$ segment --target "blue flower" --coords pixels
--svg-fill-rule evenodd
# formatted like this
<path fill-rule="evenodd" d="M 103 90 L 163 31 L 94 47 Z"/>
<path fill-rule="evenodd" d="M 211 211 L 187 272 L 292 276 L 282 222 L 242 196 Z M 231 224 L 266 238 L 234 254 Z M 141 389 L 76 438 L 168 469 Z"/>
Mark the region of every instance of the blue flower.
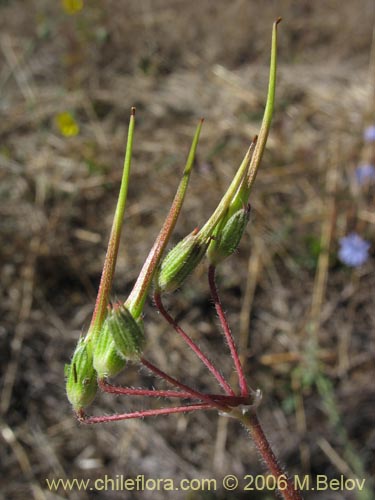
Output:
<path fill-rule="evenodd" d="M 375 180 L 375 167 L 373 164 L 367 163 L 369 164 L 363 164 L 358 166 L 356 169 L 355 173 L 356 179 L 359 185 L 363 185 L 367 183 L 368 182 L 374 182 Z"/>
<path fill-rule="evenodd" d="M 342 262 L 348 266 L 353 267 L 357 267 L 365 263 L 369 256 L 370 243 L 365 240 L 360 236 L 356 233 L 353 232 L 346 236 L 341 238 L 339 242 L 340 248 L 338 254 L 339 258 Z"/>
<path fill-rule="evenodd" d="M 375 140 L 375 125 L 371 125 L 367 127 L 364 132 L 364 140 L 367 142 L 374 142 Z"/>

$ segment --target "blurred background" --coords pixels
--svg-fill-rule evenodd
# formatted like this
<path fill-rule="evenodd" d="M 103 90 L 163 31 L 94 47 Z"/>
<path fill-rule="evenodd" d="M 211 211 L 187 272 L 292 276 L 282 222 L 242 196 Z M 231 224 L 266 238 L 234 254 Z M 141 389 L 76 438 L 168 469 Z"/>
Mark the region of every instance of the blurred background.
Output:
<path fill-rule="evenodd" d="M 89 427 L 77 424 L 65 395 L 63 369 L 90 320 L 119 187 L 130 106 L 137 106 L 135 143 L 128 203 L 112 298 L 126 299 L 173 199 L 197 120 L 206 117 L 187 199 L 172 240 L 176 242 L 208 218 L 229 183 L 261 121 L 266 97 L 272 21 L 279 16 L 279 68 L 274 119 L 262 166 L 253 190 L 251 222 L 237 253 L 219 267 L 218 282 L 234 336 L 240 346 L 249 383 L 264 394 L 258 414 L 279 457 L 290 473 L 367 478 L 374 474 L 375 427 L 374 344 L 375 319 L 374 104 L 375 52 L 373 39 L 374 7 L 372 0 L 338 1 L 178 0 L 62 0 L 0 0 L 0 220 L 1 242 L 0 357 L 1 391 L 0 416 L 1 499 L 161 498 L 204 499 L 242 498 L 241 492 L 132 492 L 47 491 L 46 478 L 95 478 L 120 474 L 130 477 L 209 478 L 264 473 L 253 445 L 238 424 L 213 412 L 169 416 Z M 166 298 L 167 307 L 224 373 L 233 377 L 232 363 L 222 340 L 207 286 L 207 267 L 203 264 L 178 292 Z M 145 312 L 148 357 L 171 374 L 202 390 L 218 391 L 211 376 L 148 302 Z M 100 395 L 91 407 L 92 414 L 108 414 L 159 405 L 163 402 Z M 115 382 L 131 386 L 164 387 L 138 366 L 130 366 Z M 372 499 L 369 478 L 367 492 L 349 491 L 306 492 L 306 499 Z M 274 492 L 246 492 L 246 498 L 274 499 Z"/>

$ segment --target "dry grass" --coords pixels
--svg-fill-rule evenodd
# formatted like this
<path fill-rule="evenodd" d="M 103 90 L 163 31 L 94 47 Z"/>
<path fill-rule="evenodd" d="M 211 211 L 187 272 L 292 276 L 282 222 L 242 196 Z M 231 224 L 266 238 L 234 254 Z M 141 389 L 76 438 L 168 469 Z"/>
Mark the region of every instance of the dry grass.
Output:
<path fill-rule="evenodd" d="M 93 493 L 48 493 L 45 477 L 93 477 L 144 474 L 151 477 L 221 477 L 227 473 L 242 475 L 263 471 L 252 446 L 236 423 L 220 418 L 212 412 L 82 428 L 74 421 L 64 391 L 63 368 L 92 312 L 121 173 L 129 106 L 138 108 L 132 180 L 113 295 L 126 298 L 171 202 L 197 118 L 203 115 L 206 120 L 186 204 L 174 236 L 174 241 L 204 222 L 216 204 L 259 125 L 264 104 L 271 22 L 278 14 L 285 18 L 280 28 L 280 60 L 275 117 L 264 161 L 252 195 L 253 220 L 237 254 L 219 269 L 219 282 L 231 325 L 240 342 L 249 380 L 265 394 L 260 414 L 270 439 L 290 472 L 334 475 L 353 473 L 344 451 L 350 441 L 369 475 L 374 474 L 374 294 L 374 254 L 361 270 L 347 270 L 336 260 L 338 238 L 356 226 L 375 244 L 373 193 L 359 194 L 349 181 L 359 160 L 374 157 L 374 151 L 363 148 L 363 125 L 374 119 L 369 64 L 374 11 L 371 1 L 282 2 L 236 1 L 187 2 L 166 0 L 116 2 L 112 0 L 88 2 L 80 15 L 66 16 L 57 1 L 0 1 L 0 136 L 1 322 L 0 331 L 2 384 L 0 433 L 3 476 L 0 483 L 4 498 L 92 498 Z M 169 307 L 206 352 L 229 374 L 233 369 L 221 341 L 208 293 L 204 266 L 200 267 L 182 290 L 167 299 Z M 148 304 L 146 311 L 147 355 L 163 368 L 201 388 L 215 389 L 214 383 L 196 359 Z M 321 361 L 320 371 L 332 382 L 347 440 L 330 424 L 327 411 L 314 384 L 302 386 L 300 373 L 309 371 L 311 359 Z M 101 396 L 94 405 L 95 412 L 120 412 L 149 403 Z M 80 134 L 69 139 L 60 135 L 55 123 L 57 113 L 71 111 L 80 125 Z M 136 386 L 154 384 L 154 380 L 132 366 L 117 381 Z M 133 494 L 128 498 L 173 498 L 156 492 Z M 355 499 L 353 493 L 331 493 L 330 499 Z M 204 498 L 199 494 L 181 495 L 177 498 Z M 106 492 L 100 498 L 116 498 L 119 494 Z M 305 498 L 328 498 L 325 492 Z M 228 498 L 220 490 L 211 498 Z M 315 250 L 320 240 L 326 252 Z"/>

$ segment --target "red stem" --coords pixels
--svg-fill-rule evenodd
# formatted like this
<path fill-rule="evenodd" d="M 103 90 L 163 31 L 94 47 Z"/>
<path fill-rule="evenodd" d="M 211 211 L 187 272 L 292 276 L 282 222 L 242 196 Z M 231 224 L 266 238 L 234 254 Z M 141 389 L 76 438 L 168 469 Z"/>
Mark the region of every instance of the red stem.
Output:
<path fill-rule="evenodd" d="M 174 328 L 176 332 L 180 334 L 184 340 L 200 359 L 214 376 L 225 391 L 228 395 L 235 396 L 234 392 L 228 383 L 220 373 L 209 360 L 204 354 L 198 346 L 186 333 L 179 325 L 169 314 L 164 307 L 161 298 L 160 294 L 156 292 L 154 295 L 154 300 L 155 304 L 159 311 L 170 325 Z"/>
<path fill-rule="evenodd" d="M 254 442 L 267 467 L 271 473 L 276 478 L 277 483 L 280 487 L 280 492 L 285 500 L 303 500 L 300 492 L 295 487 L 292 480 L 287 475 L 279 464 L 275 455 L 264 433 L 255 411 L 253 411 L 248 413 L 239 415 L 238 414 L 232 415 L 238 418 L 249 431 Z"/>
<path fill-rule="evenodd" d="M 195 390 L 184 384 L 180 382 L 176 379 L 167 374 L 163 371 L 144 358 L 142 356 L 141 360 L 142 364 L 157 375 L 171 384 L 181 389 L 186 392 L 190 393 L 190 397 L 203 400 L 207 403 L 222 411 L 227 411 L 230 409 L 222 404 L 220 404 L 215 401 L 208 395 Z M 235 395 L 229 397 L 236 397 Z"/>
<path fill-rule="evenodd" d="M 238 377 L 242 396 L 247 397 L 249 394 L 249 390 L 238 353 L 227 319 L 222 306 L 215 280 L 216 267 L 210 264 L 208 272 L 208 279 L 211 293 L 220 322 L 229 347 Z"/>
<path fill-rule="evenodd" d="M 102 379 L 97 381 L 99 386 L 104 392 L 115 394 L 131 396 L 163 397 L 168 398 L 192 398 L 191 393 L 179 391 L 167 390 L 142 389 L 116 386 L 109 383 L 105 380 Z"/>
<path fill-rule="evenodd" d="M 215 394 L 201 394 L 200 397 L 192 395 L 192 391 L 186 392 L 181 391 L 149 389 L 139 389 L 126 387 L 116 386 L 109 383 L 105 379 L 100 379 L 98 382 L 100 388 L 105 392 L 113 394 L 132 396 L 162 397 L 167 398 L 180 398 L 185 399 L 189 398 L 200 399 L 210 398 L 210 400 L 227 404 L 234 407 L 243 404 L 250 404 L 250 402 L 245 398 L 241 396 L 230 396 Z"/>
<path fill-rule="evenodd" d="M 157 409 L 145 410 L 121 414 L 98 416 L 94 416 L 88 417 L 82 412 L 77 415 L 78 420 L 83 423 L 87 424 L 91 424 L 104 423 L 145 417 L 163 415 L 167 415 L 176 413 L 193 412 L 191 411 L 213 409 L 213 407 L 209 404 L 203 403 L 198 404 L 182 406 Z"/>

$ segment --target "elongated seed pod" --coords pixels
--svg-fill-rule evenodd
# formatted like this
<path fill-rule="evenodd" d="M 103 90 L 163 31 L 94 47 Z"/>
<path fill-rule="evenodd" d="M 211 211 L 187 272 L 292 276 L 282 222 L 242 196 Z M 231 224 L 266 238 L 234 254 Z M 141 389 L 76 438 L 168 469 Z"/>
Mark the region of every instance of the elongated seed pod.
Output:
<path fill-rule="evenodd" d="M 89 405 L 94 399 L 98 389 L 97 380 L 97 375 L 93 365 L 93 359 L 92 346 L 90 341 L 85 341 L 82 337 L 78 343 L 73 355 L 71 363 L 65 366 L 66 386 L 67 396 L 75 411 L 79 411 Z"/>
<path fill-rule="evenodd" d="M 201 119 L 196 130 L 191 146 L 183 174 L 168 214 L 160 231 L 151 249 L 128 299 L 126 300 L 125 305 L 136 319 L 140 318 L 149 288 L 155 280 L 155 274 L 158 270 L 160 261 L 176 223 L 184 201 L 193 165 L 199 138 L 203 122 L 203 119 Z"/>

